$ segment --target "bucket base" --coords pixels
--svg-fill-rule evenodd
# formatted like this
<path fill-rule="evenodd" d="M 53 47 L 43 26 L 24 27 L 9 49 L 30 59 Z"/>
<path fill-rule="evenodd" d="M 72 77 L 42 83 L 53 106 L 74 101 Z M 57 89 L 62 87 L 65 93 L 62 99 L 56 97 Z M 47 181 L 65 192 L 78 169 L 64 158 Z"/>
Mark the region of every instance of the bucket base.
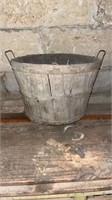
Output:
<path fill-rule="evenodd" d="M 54 125 L 69 124 L 79 120 L 83 117 L 86 111 L 87 104 L 89 96 L 89 94 L 80 94 L 82 95 L 66 96 L 58 97 L 53 99 L 41 100 L 39 100 L 24 96 L 25 113 L 31 120 L 32 121 L 36 123 L 44 123 Z"/>
<path fill-rule="evenodd" d="M 80 120 L 85 114 L 85 111 L 82 115 L 78 116 L 71 121 L 72 120 L 62 121 L 49 121 L 45 120 L 47 121 L 41 119 L 35 118 L 30 116 L 29 114 L 25 113 L 30 120 L 35 123 L 39 124 L 43 124 L 56 125 L 64 125 L 71 124 Z"/>

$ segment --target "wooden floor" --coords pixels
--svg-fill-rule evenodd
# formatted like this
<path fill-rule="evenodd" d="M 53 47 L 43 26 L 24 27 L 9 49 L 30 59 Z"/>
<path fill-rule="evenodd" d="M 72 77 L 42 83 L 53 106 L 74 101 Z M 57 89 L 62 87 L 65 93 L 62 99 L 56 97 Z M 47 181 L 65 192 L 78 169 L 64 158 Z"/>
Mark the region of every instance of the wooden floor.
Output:
<path fill-rule="evenodd" d="M 54 194 L 78 192 L 91 191 L 112 190 L 112 168 L 111 145 L 111 119 L 98 119 L 90 120 L 86 119 L 75 123 L 70 126 L 58 126 L 40 125 L 34 124 L 30 122 L 12 123 L 1 123 L 1 147 L 0 151 L 1 155 L 0 164 L 0 185 L 1 183 L 0 192 L 1 196 L 35 195 L 48 194 Z"/>

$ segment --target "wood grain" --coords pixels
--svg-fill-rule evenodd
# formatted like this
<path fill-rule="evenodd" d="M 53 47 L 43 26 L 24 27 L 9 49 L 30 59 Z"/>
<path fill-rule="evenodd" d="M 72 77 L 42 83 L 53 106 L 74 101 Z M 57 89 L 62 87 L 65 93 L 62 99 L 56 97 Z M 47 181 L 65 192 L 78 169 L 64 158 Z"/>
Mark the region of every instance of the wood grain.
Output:
<path fill-rule="evenodd" d="M 55 182 L 78 181 L 82 181 L 106 179 L 110 179 L 112 176 L 111 149 L 111 124 L 110 120 L 100 120 L 96 121 L 81 121 L 76 123 L 64 133 L 64 126 L 56 126 L 40 125 L 36 125 L 30 122 L 28 123 L 17 123 L 9 124 L 7 123 L 1 124 L 1 166 L 1 175 L 0 180 L 2 184 L 11 184 L 20 182 L 25 181 L 29 183 L 33 181 L 33 183 Z M 80 157 L 71 147 L 75 146 L 76 143 L 81 146 L 85 154 L 85 158 L 81 159 Z M 84 133 L 84 137 L 82 140 L 75 142 L 77 135 Z"/>

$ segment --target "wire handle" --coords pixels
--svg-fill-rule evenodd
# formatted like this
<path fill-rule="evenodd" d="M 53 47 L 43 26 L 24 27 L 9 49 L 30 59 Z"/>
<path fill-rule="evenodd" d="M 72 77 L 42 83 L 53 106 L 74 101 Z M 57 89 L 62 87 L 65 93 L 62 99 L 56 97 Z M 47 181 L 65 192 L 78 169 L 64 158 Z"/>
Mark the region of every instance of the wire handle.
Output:
<path fill-rule="evenodd" d="M 13 56 L 15 59 L 15 55 L 13 51 L 11 50 L 7 50 L 6 52 L 5 50 L 5 55 L 10 65 L 13 66 L 11 65 L 11 61 L 8 56 L 9 51 Z"/>
<path fill-rule="evenodd" d="M 100 50 L 97 54 L 96 58 L 98 58 L 100 53 L 103 53 L 101 60 L 101 66 L 102 64 L 102 63 L 106 54 L 106 51 L 104 50 Z"/>

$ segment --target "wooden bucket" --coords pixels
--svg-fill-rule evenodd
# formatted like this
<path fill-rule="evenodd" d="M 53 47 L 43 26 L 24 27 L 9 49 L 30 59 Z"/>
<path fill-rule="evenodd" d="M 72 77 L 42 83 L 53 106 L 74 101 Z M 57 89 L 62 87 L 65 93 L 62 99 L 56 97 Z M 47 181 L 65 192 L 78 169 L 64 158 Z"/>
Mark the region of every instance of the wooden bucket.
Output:
<path fill-rule="evenodd" d="M 46 123 L 55 125 L 66 124 L 74 122 L 80 119 L 85 113 L 90 94 L 92 91 L 93 85 L 106 52 L 103 50 L 99 51 L 96 57 L 90 56 L 81 55 L 73 54 L 53 54 L 27 55 L 22 57 L 18 57 L 11 60 L 9 60 L 7 53 L 12 52 L 14 56 L 14 53 L 10 50 L 5 52 L 6 55 L 11 65 L 20 88 L 21 93 L 24 101 L 25 110 L 26 114 L 32 121 L 42 123 Z M 99 53 L 102 53 L 102 58 L 100 58 Z"/>

